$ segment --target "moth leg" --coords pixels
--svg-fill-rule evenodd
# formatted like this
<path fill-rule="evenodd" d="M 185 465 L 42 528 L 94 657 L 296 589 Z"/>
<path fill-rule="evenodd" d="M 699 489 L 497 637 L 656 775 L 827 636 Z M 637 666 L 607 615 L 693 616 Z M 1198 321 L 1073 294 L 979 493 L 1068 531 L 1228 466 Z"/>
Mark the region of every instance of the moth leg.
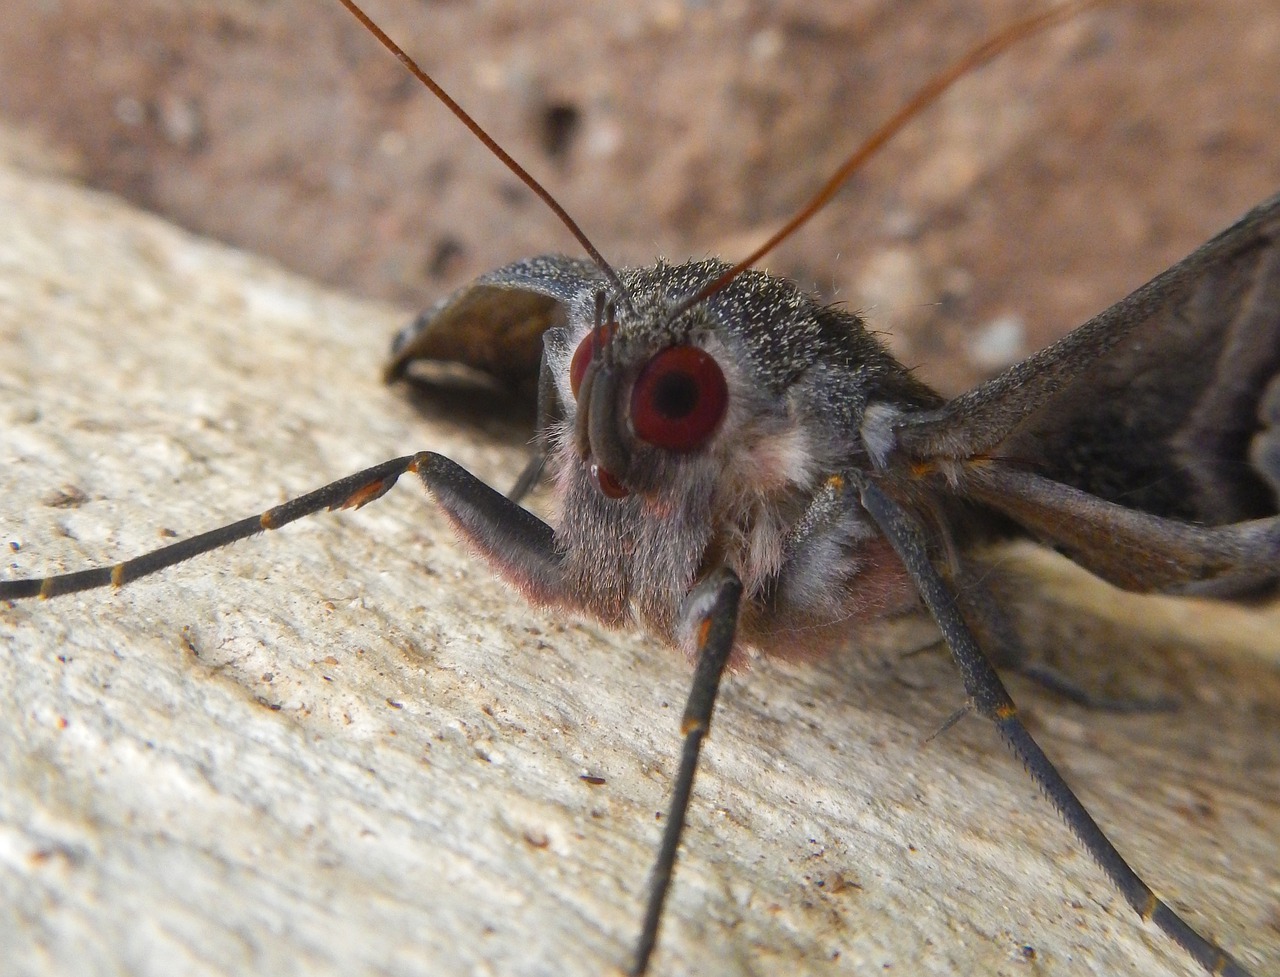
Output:
<path fill-rule="evenodd" d="M 992 721 L 1003 740 L 1058 811 L 1062 819 L 1129 904 L 1146 921 L 1153 922 L 1209 973 L 1226 977 L 1248 977 L 1248 971 L 1221 948 L 1198 933 L 1152 891 L 1124 859 L 1020 721 L 1015 704 L 969 630 L 945 581 L 932 565 L 918 525 L 905 509 L 866 477 L 854 471 L 849 477 L 860 493 L 862 504 L 884 533 L 908 571 L 939 626 L 957 664 L 975 711 Z"/>
<path fill-rule="evenodd" d="M 555 548 L 553 528 L 443 455 L 421 451 L 414 459 L 413 469 L 459 533 L 498 571 L 533 601 L 544 604 L 559 604 L 563 598 L 563 578 L 561 558 Z"/>
<path fill-rule="evenodd" d="M 800 518 L 789 531 L 786 538 L 786 553 L 789 561 L 813 541 L 838 524 L 842 518 L 847 517 L 848 505 L 843 479 L 837 477 L 827 479 L 814 495 Z"/>
<path fill-rule="evenodd" d="M 541 451 L 537 451 L 530 459 L 516 480 L 512 487 L 506 494 L 506 498 L 515 503 L 520 503 L 534 490 L 541 481 L 547 461 L 547 455 Z"/>
<path fill-rule="evenodd" d="M 508 492 L 506 497 L 516 503 L 521 502 L 540 482 L 551 450 L 552 428 L 561 415 L 554 376 L 547 362 L 546 347 L 549 338 L 545 333 L 543 337 L 544 350 L 539 369 L 537 408 L 537 432 L 535 453 Z"/>
<path fill-rule="evenodd" d="M 1176 712 L 1179 707 L 1178 701 L 1171 697 L 1111 696 L 1089 690 L 1061 670 L 1042 662 L 1024 662 L 1015 669 L 1018 673 L 1033 681 L 1046 690 L 1084 708 L 1099 712 L 1123 714 L 1164 713 Z"/>
<path fill-rule="evenodd" d="M 844 597 L 855 575 L 867 573 L 867 567 L 849 558 L 849 550 L 878 537 L 874 528 L 860 511 L 851 496 L 847 480 L 838 474 L 826 478 L 809 499 L 804 510 L 783 539 L 783 560 L 768 584 L 765 596 L 776 618 L 794 617 L 796 626 L 809 626 L 814 619 L 839 622 L 837 641 L 847 641 L 848 603 Z M 809 638 L 816 635 L 810 628 Z"/>
<path fill-rule="evenodd" d="M 414 468 L 419 456 L 403 456 L 350 475 L 256 515 L 168 545 L 114 565 L 36 578 L 0 581 L 0 601 L 33 597 L 46 598 L 97 588 L 116 587 L 262 532 L 279 528 L 299 519 L 326 509 L 358 508 L 379 498 L 393 487 L 400 475 Z"/>
<path fill-rule="evenodd" d="M 702 744 L 708 734 L 721 677 L 733 647 L 736 633 L 742 585 L 736 574 L 728 568 L 721 568 L 700 582 L 690 594 L 685 607 L 685 621 L 696 637 L 697 665 L 680 727 L 683 740 L 680 764 L 669 804 L 661 845 L 648 881 L 646 909 L 630 973 L 634 977 L 645 974 L 656 943 L 664 905 L 670 886 L 689 804 Z"/>
<path fill-rule="evenodd" d="M 561 582 L 560 566 L 552 529 L 532 514 L 503 497 L 450 460 L 432 452 L 399 457 L 348 476 L 261 513 L 160 548 L 117 564 L 43 577 L 0 581 L 0 600 L 47 598 L 91 589 L 120 586 L 192 558 L 325 510 L 362 507 L 386 494 L 406 471 L 417 474 L 457 528 L 532 596 L 552 604 L 559 598 Z"/>
<path fill-rule="evenodd" d="M 1060 669 L 1046 662 L 1033 660 L 1019 635 L 1003 603 L 997 599 L 988 581 L 993 569 L 981 561 L 965 560 L 954 573 L 950 588 L 956 596 L 963 617 L 995 668 L 1018 673 L 1050 692 L 1084 708 L 1104 712 L 1127 714 L 1176 711 L 1178 702 L 1169 697 L 1148 698 L 1126 695 L 1113 696 L 1090 690 Z"/>
<path fill-rule="evenodd" d="M 1274 585 L 1280 576 L 1280 515 L 1218 526 L 1205 526 L 1164 518 L 1109 502 L 1048 478 L 1002 464 L 975 464 L 966 468 L 962 493 L 1007 515 L 1059 549 L 1084 568 L 1123 589 L 1139 592 L 1197 593 L 1218 596 L 1243 593 Z"/>

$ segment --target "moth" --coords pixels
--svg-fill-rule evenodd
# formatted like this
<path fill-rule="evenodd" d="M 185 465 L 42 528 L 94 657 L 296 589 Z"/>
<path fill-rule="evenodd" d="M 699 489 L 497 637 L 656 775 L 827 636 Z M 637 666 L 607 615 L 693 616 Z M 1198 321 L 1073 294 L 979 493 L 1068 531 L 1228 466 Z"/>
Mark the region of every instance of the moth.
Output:
<path fill-rule="evenodd" d="M 959 541 L 996 517 L 1057 546 L 1105 579 L 1136 589 L 1250 592 L 1270 586 L 1277 576 L 1277 328 L 1274 257 L 1279 205 L 1274 199 L 1166 274 L 1056 345 L 963 397 L 945 403 L 901 368 L 849 316 L 817 306 L 786 283 L 745 271 L 713 290 L 728 266 L 705 262 L 619 273 L 581 259 L 536 259 L 496 271 L 429 313 L 397 343 L 393 374 L 418 359 L 449 358 L 457 341 L 500 342 L 508 365 L 513 332 L 542 342 L 543 441 L 561 506 L 556 533 L 440 456 L 412 456 L 370 469 L 257 517 L 116 569 L 0 584 L 0 598 L 13 599 L 123 581 L 198 552 L 329 506 L 373 502 L 406 470 L 418 474 L 475 547 L 536 601 L 588 612 L 612 625 L 635 618 L 700 662 L 685 755 L 693 758 L 709 723 L 716 677 L 726 658 L 749 647 L 783 651 L 796 632 L 820 643 L 838 644 L 852 620 L 924 600 L 953 648 L 976 712 L 994 721 L 1125 895 L 1211 972 L 1245 972 L 1151 896 L 1100 834 L 1023 729 L 953 599 L 971 583 Z M 669 828 L 635 969 L 642 971 L 653 943 L 679 830 Z M 686 794 L 695 770 L 689 759 L 676 792 Z M 463 356 L 472 366 L 494 366 L 470 351 Z M 677 826 L 685 812 L 678 802 L 667 824 Z"/>

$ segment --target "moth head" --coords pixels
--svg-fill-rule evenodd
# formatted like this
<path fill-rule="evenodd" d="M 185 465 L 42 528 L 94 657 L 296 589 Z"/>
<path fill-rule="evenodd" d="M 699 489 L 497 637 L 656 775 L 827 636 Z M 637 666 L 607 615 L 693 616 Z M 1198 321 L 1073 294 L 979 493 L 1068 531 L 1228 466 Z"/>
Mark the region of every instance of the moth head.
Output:
<path fill-rule="evenodd" d="M 578 343 L 569 362 L 569 387 L 576 406 L 574 433 L 576 447 L 599 491 L 608 498 L 624 498 L 632 492 L 653 488 L 657 471 L 671 468 L 660 462 L 705 452 L 722 425 L 730 403 L 729 383 L 715 355 L 697 341 L 697 329 L 662 321 L 656 328 L 641 321 L 632 328 L 620 327 L 615 309 L 598 296 L 594 325 Z"/>

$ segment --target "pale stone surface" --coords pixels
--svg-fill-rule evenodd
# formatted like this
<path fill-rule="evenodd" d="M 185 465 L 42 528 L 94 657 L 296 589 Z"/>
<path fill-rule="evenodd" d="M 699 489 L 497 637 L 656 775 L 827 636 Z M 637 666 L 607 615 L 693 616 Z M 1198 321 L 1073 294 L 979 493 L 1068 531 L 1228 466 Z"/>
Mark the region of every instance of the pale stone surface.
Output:
<path fill-rule="evenodd" d="M 0 957 L 8 974 L 602 974 L 627 961 L 672 767 L 687 666 L 650 642 L 530 610 L 457 545 L 422 493 L 409 483 L 361 513 L 321 517 L 119 591 L 0 607 Z M 382 350 L 404 313 L 349 301 L 53 178 L 0 171 L 0 537 L 8 576 L 113 560 L 252 512 L 364 465 L 430 446 L 502 486 L 515 476 L 525 456 L 505 438 L 443 417 L 429 423 L 377 379 Z M 971 720 L 924 747 L 923 741 L 960 702 L 959 682 L 941 653 L 905 654 L 932 640 L 928 624 L 910 619 L 879 630 L 840 658 L 808 667 L 764 665 L 726 684 L 654 973 L 1194 974 L 1180 952 L 1126 909 L 988 730 Z M 1118 718 L 1074 708 L 1016 681 L 1035 731 L 1142 874 L 1262 974 L 1280 970 L 1280 703 L 1276 611 L 1220 612 L 1208 604 L 1121 601 L 1043 558 L 1015 550 L 1007 559 L 1045 580 L 1050 594 L 1025 609 L 1026 626 L 1046 644 L 1088 649 L 1074 660 L 1082 681 L 1179 696 L 1177 714 Z M 1181 615 L 1194 617 L 1198 633 L 1183 641 Z"/>

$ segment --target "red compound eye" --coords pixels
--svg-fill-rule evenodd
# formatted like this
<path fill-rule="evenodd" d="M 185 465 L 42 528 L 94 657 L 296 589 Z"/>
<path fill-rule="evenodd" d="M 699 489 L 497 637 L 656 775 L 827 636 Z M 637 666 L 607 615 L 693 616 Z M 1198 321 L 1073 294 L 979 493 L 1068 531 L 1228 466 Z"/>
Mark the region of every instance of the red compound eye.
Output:
<path fill-rule="evenodd" d="M 724 375 L 713 358 L 700 348 L 692 346 L 674 346 L 658 353 L 644 366 L 633 387 L 630 406 L 632 427 L 638 439 L 663 449 L 679 453 L 694 451 L 705 444 L 724 417 L 728 401 L 728 391 Z"/>
<path fill-rule="evenodd" d="M 616 322 L 607 322 L 600 329 L 589 332 L 579 344 L 572 357 L 570 367 L 570 380 L 572 395 L 577 399 L 582 381 L 597 349 L 609 342 L 616 328 Z"/>
<path fill-rule="evenodd" d="M 590 467 L 590 473 L 601 493 L 609 498 L 616 499 L 624 498 L 630 494 L 629 490 L 609 471 L 592 463 Z"/>

